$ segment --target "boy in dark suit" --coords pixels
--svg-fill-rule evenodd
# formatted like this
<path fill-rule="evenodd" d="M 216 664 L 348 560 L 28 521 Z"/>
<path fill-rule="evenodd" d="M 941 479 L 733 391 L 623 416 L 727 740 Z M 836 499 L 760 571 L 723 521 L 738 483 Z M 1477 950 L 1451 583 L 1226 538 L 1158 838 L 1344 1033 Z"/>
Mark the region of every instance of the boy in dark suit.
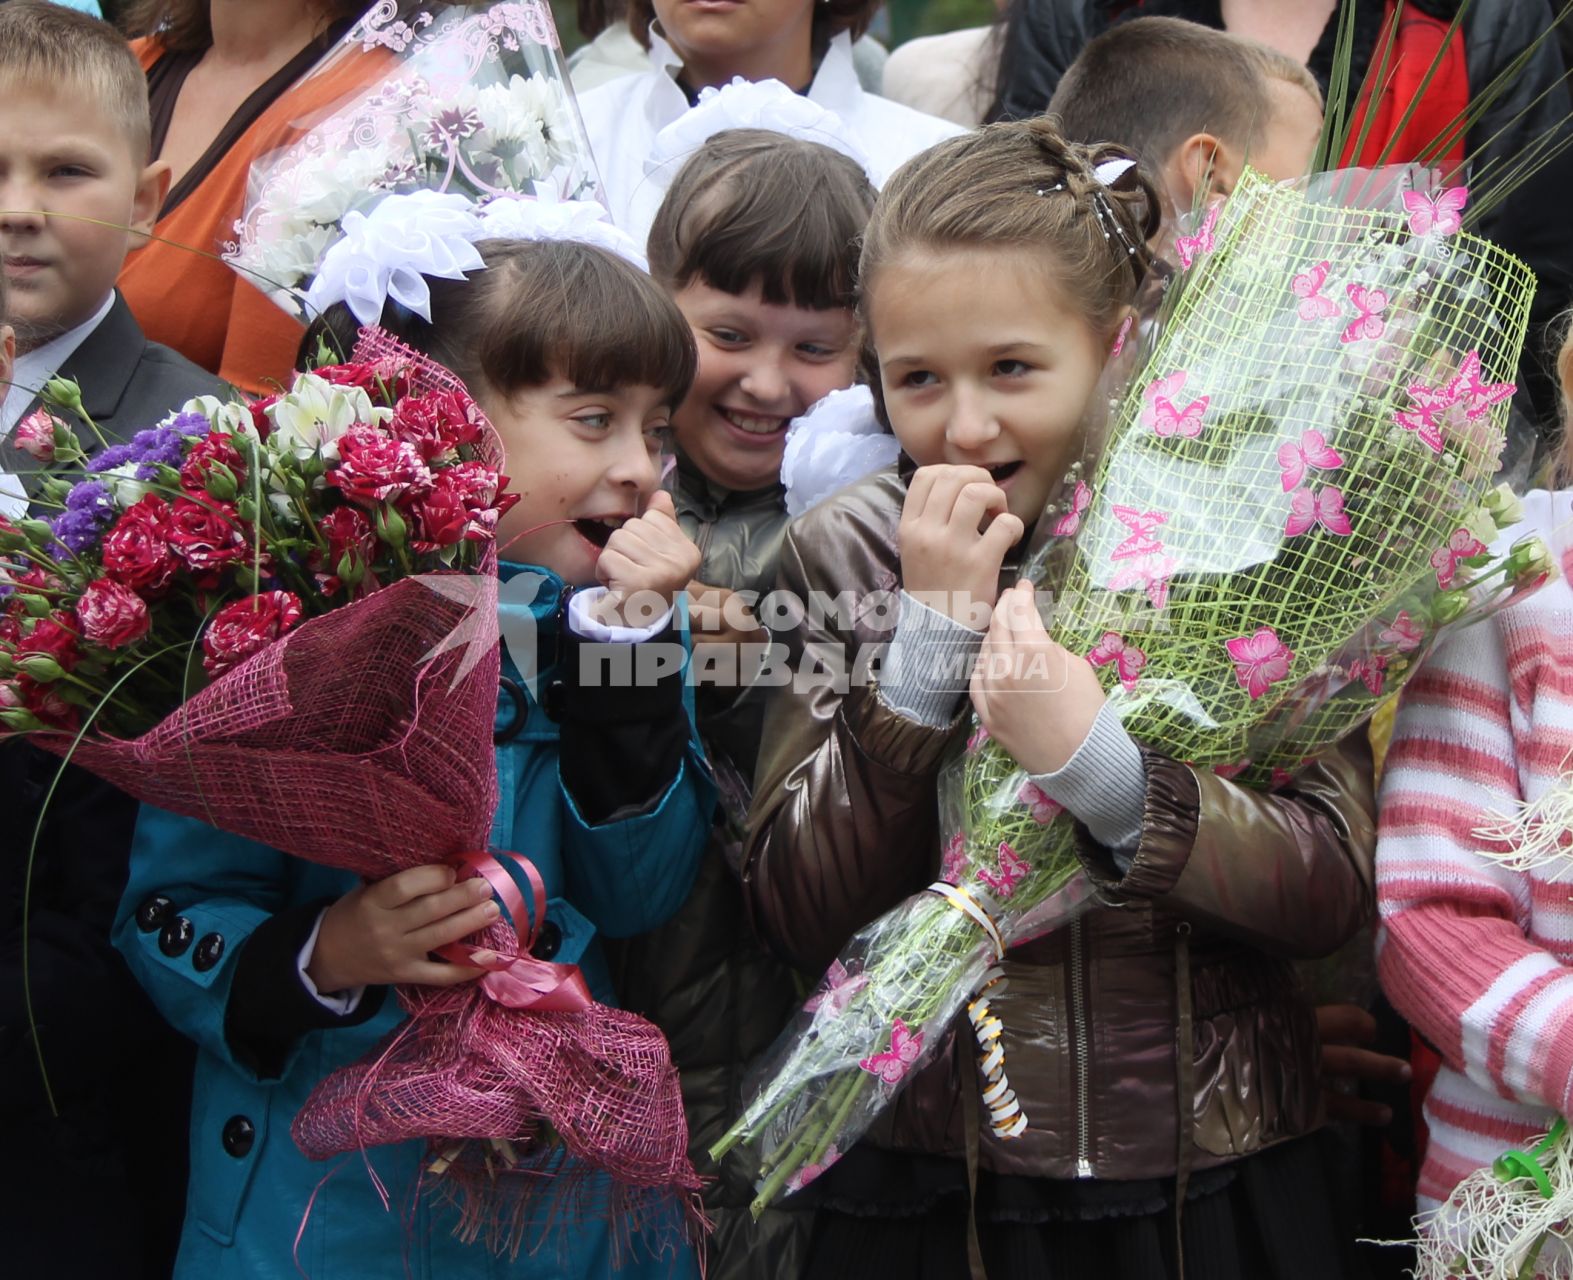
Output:
<path fill-rule="evenodd" d="M 0 412 L 0 470 L 14 475 L 34 466 L 11 441 L 15 425 L 36 406 L 37 392 L 52 375 L 74 378 L 82 387 L 84 409 L 106 434 L 125 435 L 151 425 L 192 396 L 222 393 L 222 384 L 175 352 L 147 341 L 113 285 L 128 251 L 153 225 L 169 186 L 169 166 L 148 160 L 150 130 L 145 77 L 122 37 L 108 24 L 39 0 L 16 0 L 0 7 L 0 256 L 10 298 L 3 318 L 16 332 L 16 363 Z M 16 481 L 0 479 L 0 514 L 23 500 Z"/>
<path fill-rule="evenodd" d="M 14 1273 L 140 1280 L 168 1275 L 183 1209 L 191 1050 L 162 1023 L 109 943 L 109 928 L 125 883 L 136 802 L 83 771 L 68 767 L 56 782 L 59 760 L 19 739 L 0 740 L 0 1128 L 18 1156 L 0 1203 L 0 1235 Z M 123 39 L 106 24 L 56 5 L 15 0 L 0 5 L 0 264 L 0 514 L 13 516 L 29 505 L 24 475 L 38 464 L 13 444 L 16 424 L 38 406 L 37 392 L 52 375 L 77 381 L 83 409 L 106 437 L 129 437 L 198 395 L 223 395 L 222 383 L 175 353 L 147 341 L 113 284 L 134 237 L 150 229 L 169 185 L 168 167 L 147 162 L 150 130 L 145 78 Z M 29 976 L 22 978 L 24 933 Z"/>

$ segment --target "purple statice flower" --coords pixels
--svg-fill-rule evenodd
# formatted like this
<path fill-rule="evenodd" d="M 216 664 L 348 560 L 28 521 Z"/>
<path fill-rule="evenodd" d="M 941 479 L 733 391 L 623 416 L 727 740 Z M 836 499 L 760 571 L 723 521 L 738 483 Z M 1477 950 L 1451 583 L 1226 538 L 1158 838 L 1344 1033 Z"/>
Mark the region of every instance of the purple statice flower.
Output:
<path fill-rule="evenodd" d="M 50 527 L 58 543 L 74 554 L 80 554 L 93 546 L 102 532 L 113 521 L 115 509 L 106 485 L 98 481 L 85 481 L 73 487 L 67 495 L 64 510 L 50 522 Z"/>
<path fill-rule="evenodd" d="M 140 431 L 134 435 L 132 441 L 133 454 L 130 460 L 139 464 L 135 473 L 137 480 L 147 482 L 157 479 L 159 465 L 178 468 L 183 460 L 188 438 L 173 426 L 164 426 Z"/>
<path fill-rule="evenodd" d="M 136 450 L 132 444 L 118 444 L 103 450 L 94 458 L 88 468 L 89 472 L 102 474 L 135 460 Z"/>
<path fill-rule="evenodd" d="M 180 413 L 166 424 L 164 429 L 171 430 L 190 438 L 203 438 L 210 434 L 211 424 L 205 415 L 196 411 Z"/>

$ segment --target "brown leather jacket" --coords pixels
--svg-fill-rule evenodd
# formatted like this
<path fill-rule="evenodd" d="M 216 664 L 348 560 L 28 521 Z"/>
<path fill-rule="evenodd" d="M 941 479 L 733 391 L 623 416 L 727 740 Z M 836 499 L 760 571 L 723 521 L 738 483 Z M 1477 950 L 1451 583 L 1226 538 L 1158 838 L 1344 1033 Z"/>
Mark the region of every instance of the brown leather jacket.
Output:
<path fill-rule="evenodd" d="M 1330 953 L 1362 926 L 1373 910 L 1374 801 L 1368 745 L 1359 734 L 1274 794 L 1256 792 L 1150 752 L 1142 839 L 1127 875 L 1082 831 L 1081 857 L 1106 903 L 1059 932 L 1011 950 L 1005 963 L 1010 989 L 993 1003 L 1006 1028 L 1006 1062 L 1031 1127 L 1015 1141 L 981 1135 L 980 1165 L 997 1173 L 1054 1178 L 1142 1179 L 1222 1163 L 1307 1132 L 1319 1123 L 1318 1045 L 1312 1012 L 1297 990 L 1291 960 Z M 847 688 L 776 689 L 767 710 L 744 866 L 746 894 L 762 936 L 806 972 L 821 973 L 855 929 L 933 882 L 940 862 L 936 783 L 942 761 L 968 721 L 965 702 L 950 729 L 934 730 L 897 715 L 854 679 Z M 792 526 L 783 550 L 778 586 L 805 597 L 813 590 L 874 598 L 852 617 L 808 618 L 783 640 L 795 666 L 805 651 L 851 668 L 855 651 L 890 639 L 890 592 L 899 589 L 896 535 L 906 482 L 890 468 L 810 511 Z M 968 1147 L 962 1092 L 979 1087 L 968 1038 L 956 1034 L 937 1060 L 911 1082 L 869 1136 L 879 1146 L 961 1157 Z"/>

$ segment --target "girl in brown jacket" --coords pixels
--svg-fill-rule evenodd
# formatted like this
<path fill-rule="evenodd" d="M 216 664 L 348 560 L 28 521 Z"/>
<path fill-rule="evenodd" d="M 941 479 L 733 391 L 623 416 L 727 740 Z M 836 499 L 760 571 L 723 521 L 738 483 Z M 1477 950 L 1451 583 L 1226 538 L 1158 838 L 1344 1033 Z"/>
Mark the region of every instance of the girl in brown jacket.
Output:
<path fill-rule="evenodd" d="M 810 605 L 786 642 L 801 679 L 770 698 L 745 856 L 746 892 L 762 932 L 801 969 L 819 974 L 855 930 L 934 880 L 940 859 L 936 777 L 970 710 L 966 681 L 941 679 L 989 638 L 1050 657 L 1064 677 L 1049 688 L 978 677 L 970 693 L 988 729 L 1085 828 L 1081 855 L 1104 904 L 1062 931 L 1013 948 L 1004 963 L 1010 989 L 993 1004 L 1005 1027 L 1012 1083 L 1032 1124 L 1021 1138 L 1000 1141 L 977 1122 L 978 1075 L 962 1036 L 907 1085 L 867 1139 L 804 1192 L 821 1210 L 808 1273 L 819 1278 L 886 1276 L 1146 1280 L 1189 1273 L 1210 1280 L 1332 1280 L 1348 1272 L 1314 1147 L 1301 1139 L 1320 1123 L 1315 1020 L 1294 984 L 1291 961 L 1332 951 L 1366 921 L 1372 906 L 1373 808 L 1368 753 L 1358 741 L 1306 767 L 1290 786 L 1266 795 L 1138 747 L 1108 710 L 1091 667 L 1047 639 L 1026 586 L 1006 590 L 1019 547 L 1080 453 L 1087 406 L 1141 281 L 1158 205 L 1154 192 L 1116 149 L 1070 146 L 1043 120 L 995 126 L 939 145 L 898 171 L 879 198 L 861 256 L 861 283 L 888 419 L 905 452 L 902 461 L 812 510 L 789 530 L 778 584 Z M 859 678 L 882 641 L 890 641 L 876 681 Z"/>

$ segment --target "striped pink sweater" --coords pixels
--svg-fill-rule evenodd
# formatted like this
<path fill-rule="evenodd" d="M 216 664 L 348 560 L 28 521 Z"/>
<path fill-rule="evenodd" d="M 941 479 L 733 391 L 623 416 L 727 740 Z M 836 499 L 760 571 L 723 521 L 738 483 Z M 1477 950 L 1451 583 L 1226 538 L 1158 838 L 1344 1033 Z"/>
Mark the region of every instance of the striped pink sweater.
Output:
<path fill-rule="evenodd" d="M 1432 1138 L 1419 1184 L 1423 1209 L 1445 1199 L 1462 1177 L 1548 1127 L 1557 1112 L 1573 1114 L 1573 880 L 1509 872 L 1477 856 L 1476 827 L 1542 795 L 1573 762 L 1573 589 L 1560 577 L 1529 599 L 1451 639 L 1413 680 L 1400 708 L 1382 790 L 1377 872 L 1382 926 L 1379 956 L 1382 981 L 1393 1003 L 1443 1055 L 1445 1063 L 1425 1107 Z M 1506 542 L 1536 531 L 1562 562 L 1573 535 L 1573 492 L 1535 492 L 1524 498 L 1525 524 L 1504 535 Z"/>

